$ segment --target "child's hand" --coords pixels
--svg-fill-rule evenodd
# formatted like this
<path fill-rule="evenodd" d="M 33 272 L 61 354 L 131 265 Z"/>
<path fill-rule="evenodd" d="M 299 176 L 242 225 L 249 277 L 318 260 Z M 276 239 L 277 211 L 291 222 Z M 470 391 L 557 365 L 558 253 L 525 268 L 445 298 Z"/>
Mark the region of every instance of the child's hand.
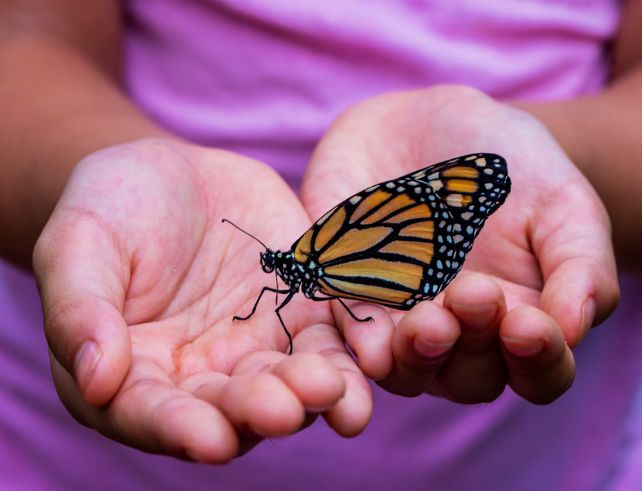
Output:
<path fill-rule="evenodd" d="M 505 156 L 514 187 L 505 204 L 488 220 L 467 259 L 463 271 L 442 296 L 443 304 L 423 302 L 407 313 L 362 303 L 353 305 L 357 316 L 375 316 L 375 324 L 354 322 L 339 305 L 334 311 L 339 325 L 353 350 L 357 353 L 362 370 L 392 392 L 412 395 L 425 391 L 463 402 L 478 402 L 496 399 L 507 383 L 524 398 L 540 404 L 554 400 L 571 385 L 574 375 L 574 362 L 571 350 L 595 323 L 604 319 L 616 305 L 619 293 L 608 218 L 598 196 L 540 123 L 525 113 L 496 102 L 470 88 L 440 87 L 420 91 L 385 95 L 356 106 L 339 119 L 318 146 L 303 184 L 302 199 L 311 216 L 316 218 L 339 201 L 368 186 L 462 154 L 487 151 Z"/>
<path fill-rule="evenodd" d="M 286 356 L 287 339 L 274 312 L 274 299 L 267 295 L 251 320 L 232 322 L 232 316 L 247 314 L 263 285 L 273 286 L 274 276 L 263 274 L 259 262 L 260 245 L 220 220 L 230 218 L 272 246 L 289 247 L 298 232 L 311 225 L 300 203 L 278 176 L 266 166 L 237 155 L 161 140 L 146 140 L 114 147 L 92 154 L 77 166 L 36 247 L 33 264 L 41 291 L 54 380 L 63 402 L 78 420 L 115 439 L 147 451 L 177 455 L 203 461 L 223 462 L 246 450 L 261 438 L 290 434 L 312 421 L 313 415 L 321 412 L 338 434 L 353 435 L 361 431 L 371 416 L 371 397 L 368 385 L 344 347 L 327 303 L 314 303 L 297 296 L 282 313 L 294 338 L 294 356 Z"/>

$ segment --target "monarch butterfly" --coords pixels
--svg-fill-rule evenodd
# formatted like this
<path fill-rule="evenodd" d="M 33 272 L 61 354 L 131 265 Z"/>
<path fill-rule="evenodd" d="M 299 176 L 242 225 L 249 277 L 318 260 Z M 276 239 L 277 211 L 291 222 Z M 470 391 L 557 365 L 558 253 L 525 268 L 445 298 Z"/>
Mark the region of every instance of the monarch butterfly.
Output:
<path fill-rule="evenodd" d="M 287 296 L 274 310 L 289 340 L 289 354 L 292 354 L 292 338 L 279 312 L 300 289 L 307 298 L 317 301 L 337 299 L 356 321 L 364 321 L 353 314 L 342 299 L 356 299 L 407 311 L 420 301 L 434 298 L 446 287 L 459 271 L 485 221 L 505 200 L 511 188 L 506 162 L 500 155 L 485 153 L 475 153 L 435 164 L 392 180 L 373 185 L 341 202 L 322 216 L 285 252 L 271 250 L 261 241 L 228 220 L 223 220 L 258 241 L 266 250 L 259 255 L 263 272 L 276 274 L 287 286 L 286 290 L 277 288 L 263 287 L 250 313 L 245 317 L 235 316 L 233 320 L 246 320 L 254 314 L 262 296 L 267 291 Z"/>

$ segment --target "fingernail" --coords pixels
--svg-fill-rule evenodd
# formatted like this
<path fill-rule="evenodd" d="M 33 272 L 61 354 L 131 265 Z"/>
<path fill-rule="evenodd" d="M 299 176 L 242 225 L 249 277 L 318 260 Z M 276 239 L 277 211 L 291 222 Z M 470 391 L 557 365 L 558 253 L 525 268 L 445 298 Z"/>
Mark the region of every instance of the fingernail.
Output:
<path fill-rule="evenodd" d="M 523 339 L 507 337 L 501 337 L 501 338 L 506 348 L 514 355 L 524 357 L 536 355 L 538 353 L 544 348 L 544 341 L 537 339 Z"/>
<path fill-rule="evenodd" d="M 596 309 L 596 302 L 592 297 L 588 297 L 583 304 L 581 314 L 580 327 L 582 334 L 586 333 L 592 326 L 594 321 Z"/>
<path fill-rule="evenodd" d="M 466 328 L 477 329 L 483 329 L 488 328 L 490 324 L 497 316 L 498 305 L 494 304 L 486 304 L 474 305 L 461 303 L 451 302 L 448 307 L 459 317 L 463 316 Z"/>
<path fill-rule="evenodd" d="M 434 358 L 444 354 L 452 348 L 455 342 L 435 343 L 424 340 L 417 336 L 414 340 L 414 347 L 417 352 L 422 356 L 428 358 Z"/>
<path fill-rule="evenodd" d="M 102 353 L 95 342 L 91 341 L 86 341 L 81 347 L 76 356 L 74 364 L 74 373 L 76 381 L 82 392 L 84 393 L 92 378 L 97 365 L 102 355 Z"/>

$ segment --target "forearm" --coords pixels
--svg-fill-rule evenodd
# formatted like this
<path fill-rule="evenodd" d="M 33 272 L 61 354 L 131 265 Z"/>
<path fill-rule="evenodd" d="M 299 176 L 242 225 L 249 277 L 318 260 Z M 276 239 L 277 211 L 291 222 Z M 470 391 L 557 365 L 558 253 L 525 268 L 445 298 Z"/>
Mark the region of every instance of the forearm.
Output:
<path fill-rule="evenodd" d="M 0 104 L 2 108 L 0 122 L 0 254 L 22 264 L 29 264 L 33 245 L 53 208 L 74 165 L 87 154 L 104 147 L 138 138 L 164 135 L 163 131 L 147 119 L 121 92 L 115 77 L 111 76 L 88 56 L 86 52 L 53 35 L 35 33 L 4 37 L 0 40 Z"/>
<path fill-rule="evenodd" d="M 533 114 L 546 125 L 573 161 L 582 171 L 592 184 L 602 199 L 609 213 L 613 226 L 613 238 L 620 263 L 638 267 L 642 264 L 639 253 L 642 245 L 642 66 L 630 70 L 616 79 L 602 92 L 594 96 L 555 103 L 521 103 L 517 105 Z"/>

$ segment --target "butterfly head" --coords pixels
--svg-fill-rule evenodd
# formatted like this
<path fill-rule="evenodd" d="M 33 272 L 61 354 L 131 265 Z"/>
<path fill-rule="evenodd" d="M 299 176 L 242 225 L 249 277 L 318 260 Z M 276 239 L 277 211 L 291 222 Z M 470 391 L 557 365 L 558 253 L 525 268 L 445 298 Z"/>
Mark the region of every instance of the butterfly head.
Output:
<path fill-rule="evenodd" d="M 266 251 L 260 253 L 260 257 L 261 263 L 262 268 L 265 273 L 270 273 L 274 271 L 275 267 L 276 260 L 275 256 L 275 252 L 267 248 Z"/>

